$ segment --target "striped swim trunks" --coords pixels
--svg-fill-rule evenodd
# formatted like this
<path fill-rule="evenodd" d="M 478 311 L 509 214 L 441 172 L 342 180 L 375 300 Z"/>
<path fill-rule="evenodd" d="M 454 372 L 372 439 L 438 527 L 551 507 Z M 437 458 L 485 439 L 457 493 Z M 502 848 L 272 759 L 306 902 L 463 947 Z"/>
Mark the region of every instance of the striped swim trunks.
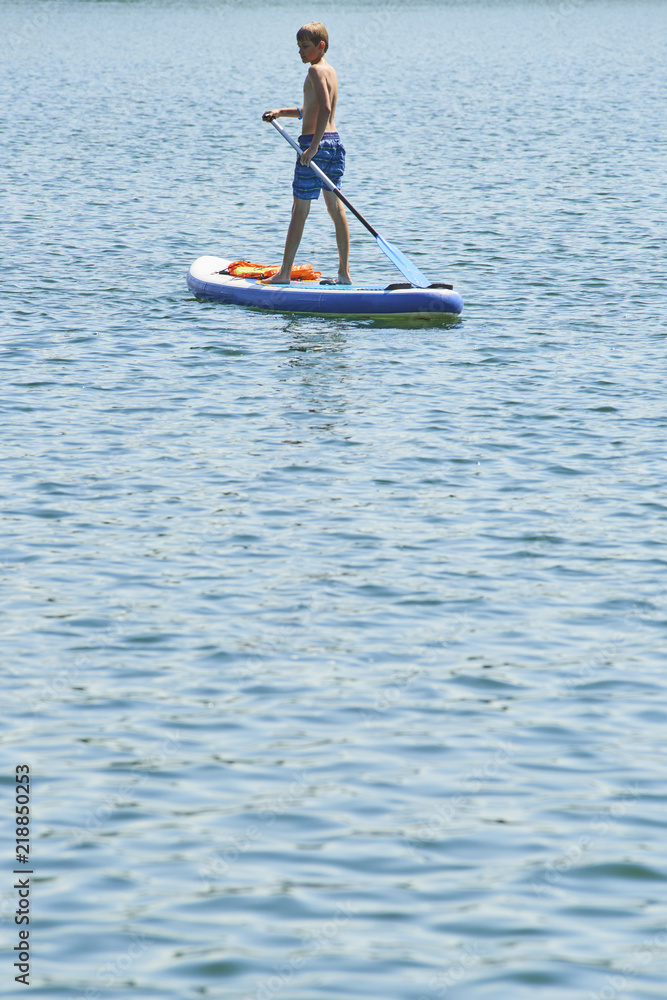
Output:
<path fill-rule="evenodd" d="M 337 132 L 325 132 L 320 143 L 317 154 L 312 161 L 330 178 L 335 185 L 339 187 L 345 168 L 345 150 Z M 305 168 L 297 158 L 294 175 L 293 186 L 293 193 L 295 197 L 305 200 L 313 200 L 318 198 L 323 185 L 321 180 L 309 166 Z M 313 135 L 299 135 L 299 144 L 304 151 L 310 147 Z"/>

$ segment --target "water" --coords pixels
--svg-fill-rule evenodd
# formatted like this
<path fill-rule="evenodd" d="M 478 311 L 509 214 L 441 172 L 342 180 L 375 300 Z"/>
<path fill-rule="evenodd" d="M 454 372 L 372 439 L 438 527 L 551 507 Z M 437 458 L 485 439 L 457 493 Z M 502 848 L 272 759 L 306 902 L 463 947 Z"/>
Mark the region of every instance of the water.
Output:
<path fill-rule="evenodd" d="M 664 996 L 667 944 L 665 829 L 666 607 L 664 184 L 665 6 L 649 2 L 324 3 L 313 12 L 288 4 L 100 2 L 3 3 L 3 323 L 3 782 L 12 808 L 14 766 L 27 761 L 33 772 L 32 985 L 38 997 L 402 1000 L 639 1000 Z M 341 83 L 338 125 L 349 153 L 345 191 L 370 222 L 434 280 L 452 280 L 465 299 L 463 321 L 453 327 L 400 329 L 363 322 L 266 315 L 195 301 L 184 286 L 189 262 L 210 251 L 277 263 L 289 214 L 292 152 L 259 118 L 266 107 L 298 101 L 303 73 L 293 33 L 314 14 L 326 22 Z M 336 264 L 334 236 L 321 203 L 308 221 L 301 257 L 328 273 Z M 352 275 L 359 280 L 398 278 L 367 233 L 353 222 Z M 13 830 L 6 826 L 1 900 L 4 942 L 14 948 Z M 5 954 L 4 995 L 21 995 Z"/>

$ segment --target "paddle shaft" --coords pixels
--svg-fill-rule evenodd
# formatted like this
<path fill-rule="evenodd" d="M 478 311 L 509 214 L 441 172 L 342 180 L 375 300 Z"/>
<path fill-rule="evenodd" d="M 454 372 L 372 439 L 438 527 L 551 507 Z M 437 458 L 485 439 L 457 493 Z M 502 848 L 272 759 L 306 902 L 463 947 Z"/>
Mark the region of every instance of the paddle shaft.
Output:
<path fill-rule="evenodd" d="M 320 168 L 320 167 L 311 160 L 309 166 L 326 186 L 335 194 L 376 239 L 380 236 L 377 232 L 343 194 L 339 188 L 334 184 Z M 300 156 L 303 151 L 297 142 L 283 128 L 276 119 L 272 119 L 271 123 L 295 149 Z"/>
<path fill-rule="evenodd" d="M 338 188 L 315 163 L 311 160 L 309 165 L 325 186 L 335 194 L 373 236 L 376 240 L 378 246 L 382 251 L 411 283 L 417 287 L 427 288 L 430 282 L 415 265 L 398 249 L 381 236 L 377 232 L 346 198 Z M 293 147 L 301 157 L 303 151 L 298 144 L 278 123 L 275 119 L 270 119 L 273 125 Z"/>

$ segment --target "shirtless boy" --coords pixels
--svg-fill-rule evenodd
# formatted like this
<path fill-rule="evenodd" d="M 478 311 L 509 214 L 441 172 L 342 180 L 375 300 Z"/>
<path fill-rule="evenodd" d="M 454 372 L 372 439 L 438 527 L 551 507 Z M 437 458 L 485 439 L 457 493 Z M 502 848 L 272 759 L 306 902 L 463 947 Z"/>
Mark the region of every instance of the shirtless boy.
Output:
<path fill-rule="evenodd" d="M 310 65 L 303 87 L 304 100 L 303 108 L 285 108 L 269 110 L 263 114 L 263 120 L 269 122 L 278 117 L 303 118 L 303 133 L 298 140 L 303 151 L 296 163 L 293 184 L 294 201 L 281 270 L 265 283 L 289 284 L 292 267 L 312 201 L 318 198 L 322 188 L 326 206 L 334 224 L 339 257 L 338 283 L 351 284 L 349 269 L 349 229 L 343 205 L 334 193 L 325 187 L 309 165 L 312 159 L 338 187 L 345 168 L 345 150 L 336 131 L 335 120 L 338 86 L 336 71 L 326 62 L 325 54 L 328 48 L 328 32 L 320 22 L 312 22 L 300 28 L 296 35 L 301 61 Z"/>

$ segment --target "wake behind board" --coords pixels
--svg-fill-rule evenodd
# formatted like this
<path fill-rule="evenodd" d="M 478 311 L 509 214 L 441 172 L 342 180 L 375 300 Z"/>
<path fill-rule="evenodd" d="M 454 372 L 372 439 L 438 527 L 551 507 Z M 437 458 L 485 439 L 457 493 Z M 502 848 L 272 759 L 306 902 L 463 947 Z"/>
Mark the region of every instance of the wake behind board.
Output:
<path fill-rule="evenodd" d="M 187 276 L 188 287 L 200 298 L 274 312 L 301 313 L 327 315 L 392 318 L 426 320 L 454 318 L 462 312 L 463 300 L 451 287 L 434 286 L 427 288 L 417 288 L 400 281 L 388 286 L 376 285 L 353 285 L 321 284 L 321 278 L 314 281 L 294 281 L 289 285 L 264 285 L 256 279 L 235 277 L 223 273 L 231 261 L 219 257 L 206 256 L 198 258 L 191 266 Z"/>

